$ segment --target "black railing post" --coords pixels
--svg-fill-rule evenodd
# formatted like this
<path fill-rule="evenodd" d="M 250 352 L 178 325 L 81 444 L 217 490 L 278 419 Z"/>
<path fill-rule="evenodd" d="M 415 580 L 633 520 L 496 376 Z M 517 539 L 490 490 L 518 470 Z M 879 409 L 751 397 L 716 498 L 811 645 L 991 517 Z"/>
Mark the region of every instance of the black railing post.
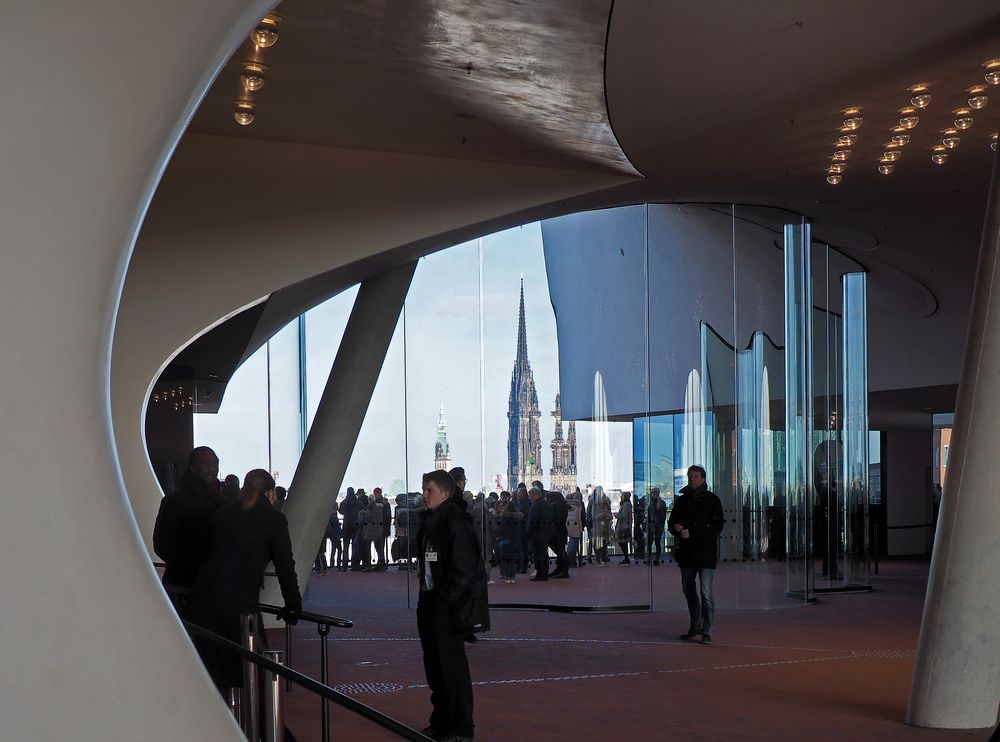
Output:
<path fill-rule="evenodd" d="M 328 636 L 331 628 L 329 624 L 323 623 L 317 623 L 317 630 L 320 637 L 321 670 L 321 683 L 325 686 L 329 686 L 328 669 Z M 322 738 L 323 742 L 329 742 L 330 738 L 329 700 L 324 696 L 322 699 Z"/>
<path fill-rule="evenodd" d="M 284 625 L 285 645 L 285 658 L 287 668 L 292 668 L 292 639 L 291 624 L 286 620 Z M 290 692 L 292 689 L 292 682 L 290 678 L 286 678 L 286 692 Z"/>

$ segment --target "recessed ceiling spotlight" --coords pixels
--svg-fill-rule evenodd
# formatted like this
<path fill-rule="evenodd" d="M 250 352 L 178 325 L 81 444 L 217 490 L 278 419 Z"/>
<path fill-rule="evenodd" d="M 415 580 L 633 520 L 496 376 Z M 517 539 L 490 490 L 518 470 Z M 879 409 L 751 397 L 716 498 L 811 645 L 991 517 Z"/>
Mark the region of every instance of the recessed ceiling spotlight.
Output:
<path fill-rule="evenodd" d="M 958 118 L 954 121 L 956 127 L 961 130 L 968 130 L 973 124 L 973 117 L 962 117 Z"/>
<path fill-rule="evenodd" d="M 942 135 L 946 136 L 957 135 L 959 132 L 959 130 L 955 128 L 950 127 L 941 130 Z"/>
<path fill-rule="evenodd" d="M 847 160 L 851 154 L 851 150 L 847 149 L 842 149 L 835 152 L 832 157 L 832 160 L 842 162 Z"/>
<path fill-rule="evenodd" d="M 992 59 L 982 63 L 982 67 L 986 68 L 985 78 L 988 83 L 992 85 L 1000 85 L 1000 59 Z"/>
<path fill-rule="evenodd" d="M 985 95 L 976 95 L 968 98 L 968 103 L 971 108 L 975 110 L 982 110 L 987 104 L 989 98 Z"/>
<path fill-rule="evenodd" d="M 248 101 L 237 101 L 234 113 L 234 117 L 239 125 L 246 126 L 252 123 L 255 119 L 254 104 Z"/>
<path fill-rule="evenodd" d="M 838 174 L 829 174 L 827 177 L 827 182 L 833 185 L 838 185 L 842 180 L 842 175 Z"/>
<path fill-rule="evenodd" d="M 890 162 L 894 162 L 900 158 L 901 154 L 900 150 L 886 150 L 883 155 L 880 161 Z"/>
<path fill-rule="evenodd" d="M 948 158 L 948 154 L 944 152 L 935 152 L 931 157 L 931 159 L 934 164 L 941 165 L 945 163 Z"/>
<path fill-rule="evenodd" d="M 890 175 L 894 170 L 894 165 L 890 163 L 885 163 L 878 166 L 878 172 L 884 175 Z"/>
<path fill-rule="evenodd" d="M 831 173 L 838 174 L 843 173 L 846 169 L 846 165 L 841 162 L 835 162 L 829 166 L 828 172 Z"/>
<path fill-rule="evenodd" d="M 966 89 L 966 92 L 970 95 L 975 95 L 979 94 L 984 93 L 988 90 L 988 87 L 984 85 L 975 85 Z"/>
<path fill-rule="evenodd" d="M 898 133 L 892 137 L 892 142 L 901 147 L 906 145 L 910 140 L 910 135 L 902 133 Z"/>
<path fill-rule="evenodd" d="M 847 134 L 839 137 L 836 143 L 836 146 L 841 147 L 849 147 L 854 145 L 858 138 L 858 136 L 854 134 Z"/>
<path fill-rule="evenodd" d="M 931 95 L 927 92 L 929 87 L 926 83 L 919 83 L 909 87 L 908 90 L 912 95 L 910 101 L 912 105 L 919 109 L 925 109 L 931 100 Z"/>
<path fill-rule="evenodd" d="M 863 117 L 856 115 L 851 115 L 843 120 L 843 128 L 848 131 L 854 131 L 860 128 L 863 122 Z"/>
<path fill-rule="evenodd" d="M 241 75 L 241 81 L 245 89 L 252 92 L 258 91 L 263 87 L 265 82 L 264 69 L 261 65 L 254 63 L 245 64 L 244 69 Z"/>
<path fill-rule="evenodd" d="M 991 136 L 991 142 L 990 146 L 993 151 L 997 151 L 998 139 L 998 133 L 994 132 Z"/>
<path fill-rule="evenodd" d="M 958 145 L 961 139 L 957 136 L 946 136 L 942 138 L 941 143 L 945 148 L 949 149 L 955 149 Z"/>
<path fill-rule="evenodd" d="M 919 121 L 919 117 L 914 115 L 903 115 L 899 121 L 900 125 L 903 129 L 910 130 L 914 128 L 918 125 Z"/>

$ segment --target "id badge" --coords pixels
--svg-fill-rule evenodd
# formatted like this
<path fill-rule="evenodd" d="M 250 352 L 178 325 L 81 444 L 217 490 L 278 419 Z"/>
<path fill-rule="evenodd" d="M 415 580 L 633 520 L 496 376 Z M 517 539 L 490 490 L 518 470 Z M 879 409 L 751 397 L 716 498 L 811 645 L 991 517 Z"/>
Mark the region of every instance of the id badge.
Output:
<path fill-rule="evenodd" d="M 426 551 L 425 554 L 425 562 L 436 562 L 438 558 L 437 551 Z"/>

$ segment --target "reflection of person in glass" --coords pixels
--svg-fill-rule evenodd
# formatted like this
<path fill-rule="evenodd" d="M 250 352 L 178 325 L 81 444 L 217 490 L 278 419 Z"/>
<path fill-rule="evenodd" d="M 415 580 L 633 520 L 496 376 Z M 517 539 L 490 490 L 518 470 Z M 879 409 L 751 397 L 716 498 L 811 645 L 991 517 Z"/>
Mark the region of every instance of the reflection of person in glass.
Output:
<path fill-rule="evenodd" d="M 816 527 L 814 539 L 823 557 L 823 565 L 822 576 L 841 580 L 837 562 L 840 541 L 841 505 L 840 477 L 843 454 L 843 447 L 838 439 L 826 439 L 821 442 L 814 452 L 814 484 L 817 496 L 815 517 Z M 836 425 L 836 417 L 832 423 Z"/>
<path fill-rule="evenodd" d="M 669 529 L 675 540 L 675 558 L 681 571 L 682 589 L 687 602 L 690 619 L 689 630 L 679 637 L 683 640 L 691 640 L 700 635 L 702 644 L 710 644 L 714 615 L 713 581 L 718 557 L 718 540 L 724 526 L 724 512 L 720 499 L 707 488 L 705 468 L 695 465 L 688 468 L 688 485 L 681 489 L 675 501 L 668 521 Z M 700 595 L 696 582 L 700 583 Z"/>
<path fill-rule="evenodd" d="M 661 551 L 665 524 L 667 516 L 666 504 L 661 497 L 659 487 L 653 487 L 650 491 L 648 510 L 648 524 L 649 532 L 648 545 L 649 551 L 647 563 L 651 560 L 653 565 L 661 564 L 662 555 Z"/>

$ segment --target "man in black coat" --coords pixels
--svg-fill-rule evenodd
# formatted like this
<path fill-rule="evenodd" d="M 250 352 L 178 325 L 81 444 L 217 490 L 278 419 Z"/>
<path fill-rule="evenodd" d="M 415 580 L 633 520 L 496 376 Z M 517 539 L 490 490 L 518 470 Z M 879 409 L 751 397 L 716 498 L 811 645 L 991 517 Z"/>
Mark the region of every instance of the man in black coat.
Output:
<path fill-rule="evenodd" d="M 659 565 L 662 558 L 662 545 L 667 512 L 666 505 L 661 497 L 659 488 L 653 486 L 651 490 L 648 508 L 649 532 L 649 555 L 654 565 Z M 656 554 L 654 560 L 653 556 L 654 546 Z"/>
<path fill-rule="evenodd" d="M 188 607 L 188 616 L 191 621 L 232 641 L 241 642 L 240 615 L 257 612 L 264 571 L 268 563 L 273 561 L 286 610 L 297 614 L 302 608 L 286 518 L 273 508 L 275 483 L 269 473 L 259 468 L 246 474 L 240 500 L 215 512 L 211 520 L 210 542 L 205 559 L 199 568 L 193 584 Z M 240 660 L 214 644 L 203 640 L 196 643 L 209 672 L 219 689 L 242 685 L 242 673 Z M 285 620 L 295 623 L 295 615 L 286 615 Z"/>
<path fill-rule="evenodd" d="M 417 622 L 427 682 L 431 692 L 432 711 L 428 726 L 422 733 L 435 739 L 471 740 L 474 734 L 472 683 L 464 646 L 466 638 L 474 628 L 474 599 L 476 566 L 480 563 L 471 517 L 453 500 L 455 485 L 448 472 L 438 470 L 423 475 L 423 498 L 427 508 L 421 514 L 421 524 L 417 539 L 418 571 L 420 589 L 417 608 Z"/>
<path fill-rule="evenodd" d="M 724 512 L 720 499 L 707 489 L 705 469 L 696 465 L 688 468 L 688 485 L 681 489 L 668 521 L 671 532 L 676 538 L 675 558 L 681 571 L 682 589 L 687 602 L 690 619 L 689 630 L 679 637 L 683 640 L 689 640 L 700 635 L 702 644 L 710 644 L 714 613 L 713 581 L 718 557 L 718 538 L 724 526 Z M 696 577 L 700 585 L 700 598 L 696 584 Z"/>
<path fill-rule="evenodd" d="M 351 548 L 358 530 L 357 521 L 357 513 L 360 506 L 358 498 L 353 487 L 348 487 L 345 499 L 339 504 L 339 513 L 343 516 L 342 537 L 343 541 L 341 559 L 342 571 L 346 571 L 352 563 L 352 557 L 356 560 L 357 555 Z"/>
<path fill-rule="evenodd" d="M 543 491 L 534 485 L 528 492 L 528 496 L 532 504 L 528 515 L 527 530 L 527 537 L 534 554 L 535 574 L 530 581 L 544 581 L 548 579 L 548 546 L 554 537 L 555 531 L 552 508 L 543 496 Z"/>
<path fill-rule="evenodd" d="M 567 518 L 569 509 L 566 499 L 560 491 L 545 491 L 542 487 L 540 480 L 532 483 L 543 491 L 543 496 L 552 508 L 553 535 L 548 545 L 555 555 L 556 569 L 548 576 L 552 578 L 569 578 L 569 571 L 570 561 L 567 555 L 566 548 L 568 539 Z"/>
<path fill-rule="evenodd" d="M 527 526 L 528 518 L 532 504 L 528 496 L 528 492 L 526 486 L 520 482 L 515 490 L 514 504 L 516 509 L 522 516 L 520 524 L 520 555 L 519 572 L 523 574 L 527 573 L 528 564 L 530 557 L 530 546 L 527 534 Z"/>
<path fill-rule="evenodd" d="M 467 482 L 466 475 L 463 467 L 453 467 L 448 473 L 454 482 L 454 490 L 451 498 L 457 506 L 461 508 L 463 512 L 468 512 L 468 504 L 465 499 L 464 495 Z"/>
<path fill-rule="evenodd" d="M 191 587 L 207 541 L 211 515 L 225 503 L 220 493 L 221 486 L 218 479 L 219 459 L 212 449 L 204 446 L 193 449 L 189 455 L 187 468 L 177 489 L 162 499 L 153 530 L 153 549 L 166 565 L 163 580 L 164 585 L 187 589 Z M 179 609 L 186 600 L 180 596 L 172 595 L 175 604 Z"/>

